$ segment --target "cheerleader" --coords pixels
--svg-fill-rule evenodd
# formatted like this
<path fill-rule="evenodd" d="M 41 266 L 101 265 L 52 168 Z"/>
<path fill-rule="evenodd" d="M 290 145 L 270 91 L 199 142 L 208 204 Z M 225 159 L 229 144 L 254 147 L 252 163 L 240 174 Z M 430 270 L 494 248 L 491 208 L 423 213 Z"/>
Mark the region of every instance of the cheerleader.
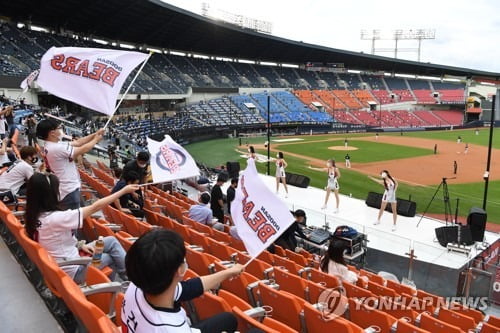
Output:
<path fill-rule="evenodd" d="M 325 201 L 322 209 L 326 209 L 330 194 L 331 191 L 333 191 L 336 199 L 336 208 L 334 213 L 339 213 L 339 185 L 338 180 L 340 177 L 340 172 L 335 163 L 335 159 L 331 159 L 327 161 L 327 168 L 314 168 L 309 166 L 310 169 L 318 171 L 326 171 L 328 175 L 328 179 L 326 188 L 326 192 Z"/>
<path fill-rule="evenodd" d="M 276 162 L 275 160 L 276 166 L 276 194 L 280 193 L 279 192 L 279 188 L 280 182 L 282 182 L 284 186 L 286 194 L 285 197 L 288 197 L 288 191 L 286 181 L 286 176 L 285 169 L 288 166 L 286 161 L 284 160 L 282 152 L 278 152 Z"/>
<path fill-rule="evenodd" d="M 253 146 L 249 146 L 248 149 L 248 155 L 247 153 L 248 158 L 251 158 L 255 160 L 257 159 L 256 156 L 255 150 Z"/>
<path fill-rule="evenodd" d="M 398 186 L 397 182 L 390 174 L 388 170 L 383 170 L 380 175 L 382 180 L 369 176 L 369 178 L 378 183 L 384 186 L 385 190 L 382 199 L 382 201 L 377 220 L 372 224 L 376 225 L 380 224 L 380 220 L 388 202 L 391 206 L 393 215 L 393 222 L 392 231 L 396 231 L 397 211 L 396 191 Z"/>

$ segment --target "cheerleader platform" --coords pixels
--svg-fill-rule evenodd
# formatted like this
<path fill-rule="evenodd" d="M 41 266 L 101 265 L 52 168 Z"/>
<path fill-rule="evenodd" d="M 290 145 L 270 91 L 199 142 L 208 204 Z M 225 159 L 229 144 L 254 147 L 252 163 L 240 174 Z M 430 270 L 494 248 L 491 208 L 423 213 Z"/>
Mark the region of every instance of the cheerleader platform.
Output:
<path fill-rule="evenodd" d="M 392 213 L 384 212 L 379 225 L 373 225 L 377 218 L 378 210 L 367 206 L 364 201 L 340 194 L 340 205 L 338 213 L 335 213 L 335 198 L 332 192 L 327 208 L 323 210 L 325 191 L 317 188 L 301 188 L 290 186 L 288 196 L 281 185 L 278 195 L 290 210 L 303 209 L 307 216 L 307 225 L 322 228 L 326 225 L 332 230 L 341 225 L 347 225 L 366 235 L 367 239 L 367 249 L 363 264 L 365 268 L 376 272 L 383 271 L 393 273 L 401 280 L 408 277 L 420 288 L 444 296 L 464 295 L 464 272 L 471 267 L 477 267 L 471 286 L 471 296 L 488 296 L 500 302 L 500 292 L 494 292 L 495 279 L 499 279 L 498 268 L 498 253 L 500 246 L 500 234 L 485 232 L 484 242 L 478 242 L 470 247 L 470 253 L 450 251 L 438 243 L 435 234 L 435 229 L 444 226 L 446 222 L 424 217 L 418 226 L 421 216 L 410 217 L 398 216 L 396 231 L 391 231 L 392 223 Z M 275 193 L 276 178 L 260 174 L 262 181 Z M 412 269 L 410 271 L 410 253 L 413 249 Z M 496 290 L 500 282 L 496 281 Z M 223 189 L 224 193 L 228 183 Z"/>

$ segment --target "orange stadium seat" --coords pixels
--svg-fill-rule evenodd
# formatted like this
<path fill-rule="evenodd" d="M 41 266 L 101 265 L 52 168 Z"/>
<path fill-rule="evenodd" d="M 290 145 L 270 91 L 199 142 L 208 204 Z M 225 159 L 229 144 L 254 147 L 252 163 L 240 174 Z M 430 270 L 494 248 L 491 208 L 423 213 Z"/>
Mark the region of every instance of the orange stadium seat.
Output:
<path fill-rule="evenodd" d="M 312 304 L 306 303 L 304 305 L 304 315 L 306 327 L 308 332 L 320 332 L 351 333 L 363 333 L 364 331 L 361 327 L 341 317 L 336 318 L 331 320 L 325 320 L 325 319 L 320 310 L 316 309 Z"/>
<path fill-rule="evenodd" d="M 487 323 L 493 326 L 500 328 L 500 317 L 495 317 L 497 316 L 490 315 L 488 318 Z"/>
<path fill-rule="evenodd" d="M 310 269 L 306 271 L 305 272 L 306 278 L 310 280 L 320 284 L 324 284 L 326 288 L 333 288 L 337 287 L 341 285 L 341 282 L 339 278 L 335 276 L 323 272 L 317 269 Z"/>
<path fill-rule="evenodd" d="M 499 333 L 500 331 L 500 327 L 494 326 L 486 322 L 484 323 L 483 323 L 480 331 L 478 332 L 483 333 Z"/>
<path fill-rule="evenodd" d="M 461 333 L 462 331 L 458 326 L 452 325 L 433 317 L 426 313 L 421 313 L 420 318 L 419 327 L 423 329 L 427 330 L 433 333 Z"/>
<path fill-rule="evenodd" d="M 299 276 L 283 270 L 276 267 L 274 271 L 274 278 L 276 282 L 280 287 L 280 290 L 284 290 L 288 292 L 305 300 L 306 298 L 305 292 L 307 288 L 307 284 L 305 280 L 304 280 Z"/>
<path fill-rule="evenodd" d="M 115 236 L 125 250 L 125 251 L 129 252 L 128 251 L 135 241 L 136 238 L 129 234 L 123 231 L 120 231 L 116 233 Z"/>
<path fill-rule="evenodd" d="M 437 311 L 437 319 L 441 320 L 447 323 L 458 327 L 462 329 L 463 331 L 468 332 L 469 329 L 472 330 L 477 326 L 473 318 L 456 312 L 445 308 L 439 308 Z"/>
<path fill-rule="evenodd" d="M 430 331 L 428 331 L 421 328 L 415 326 L 404 319 L 399 319 L 401 320 L 398 320 L 396 329 L 394 333 L 433 333 Z"/>
<path fill-rule="evenodd" d="M 232 309 L 238 320 L 239 325 L 238 326 L 242 333 L 245 333 L 251 329 L 254 328 L 258 329 L 266 333 L 298 333 L 299 331 L 295 330 L 288 326 L 272 318 L 266 317 L 261 322 L 245 314 L 240 308 L 235 306 Z"/>
<path fill-rule="evenodd" d="M 61 291 L 63 299 L 68 307 L 72 312 L 83 324 L 89 332 L 112 333 L 116 333 L 120 331 L 118 327 L 108 318 L 104 312 L 99 309 L 99 307 L 88 301 L 76 283 L 68 276 L 63 276 L 61 279 L 62 290 Z"/>
<path fill-rule="evenodd" d="M 352 298 L 349 298 L 349 316 L 350 320 L 361 327 L 366 329 L 371 326 L 376 326 L 380 328 L 382 333 L 389 333 L 393 324 L 398 320 L 390 315 L 384 312 L 374 309 L 359 302 Z"/>
<path fill-rule="evenodd" d="M 271 306 L 272 310 L 272 317 L 298 331 L 301 331 L 300 315 L 305 301 L 301 300 L 298 297 L 284 291 L 278 291 L 267 285 L 259 282 L 259 293 L 263 305 Z"/>

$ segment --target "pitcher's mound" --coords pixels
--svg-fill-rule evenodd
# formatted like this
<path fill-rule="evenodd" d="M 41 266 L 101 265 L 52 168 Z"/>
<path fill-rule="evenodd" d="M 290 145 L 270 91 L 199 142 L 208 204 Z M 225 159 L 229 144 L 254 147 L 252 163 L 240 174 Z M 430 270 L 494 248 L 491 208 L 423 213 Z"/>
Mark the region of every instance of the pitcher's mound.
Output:
<path fill-rule="evenodd" d="M 331 150 L 342 151 L 351 151 L 358 150 L 358 148 L 356 147 L 350 146 L 344 147 L 346 146 L 331 146 L 327 148 Z"/>

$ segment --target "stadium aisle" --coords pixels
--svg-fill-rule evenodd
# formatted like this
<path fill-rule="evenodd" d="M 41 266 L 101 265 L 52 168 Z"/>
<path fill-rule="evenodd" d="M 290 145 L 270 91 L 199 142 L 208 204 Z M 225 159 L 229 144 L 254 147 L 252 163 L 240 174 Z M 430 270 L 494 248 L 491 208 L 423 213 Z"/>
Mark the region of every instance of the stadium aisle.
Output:
<path fill-rule="evenodd" d="M 4 333 L 23 332 L 35 331 L 38 332 L 64 332 L 47 308 L 45 304 L 26 277 L 17 261 L 12 256 L 3 239 L 0 236 L 0 288 L 1 292 L 0 303 L 0 331 Z"/>

